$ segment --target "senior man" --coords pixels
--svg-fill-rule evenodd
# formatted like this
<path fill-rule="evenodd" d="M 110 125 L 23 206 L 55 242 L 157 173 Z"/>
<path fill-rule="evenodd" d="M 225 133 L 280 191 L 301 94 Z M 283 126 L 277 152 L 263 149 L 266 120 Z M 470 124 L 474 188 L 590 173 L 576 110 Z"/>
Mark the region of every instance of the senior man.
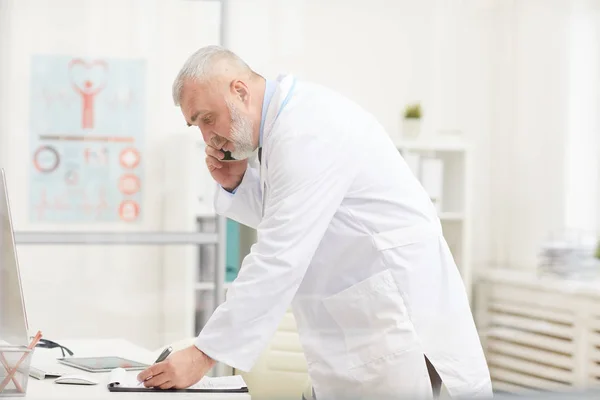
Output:
<path fill-rule="evenodd" d="M 270 340 L 287 308 L 292 305 L 316 398 L 321 399 L 375 398 L 431 398 L 435 391 L 426 364 L 431 363 L 452 397 L 491 397 L 490 376 L 468 302 L 465 288 L 445 239 L 434 206 L 378 121 L 360 106 L 330 89 L 286 75 L 276 80 L 264 79 L 233 53 L 216 45 L 200 49 L 187 59 L 173 84 L 173 97 L 189 126 L 198 127 L 206 144 L 206 164 L 218 186 L 215 202 L 217 213 L 257 229 L 257 242 L 243 261 L 240 272 L 228 292 L 226 301 L 218 307 L 192 346 L 139 374 L 146 386 L 182 388 L 198 382 L 217 361 L 247 372 Z"/>

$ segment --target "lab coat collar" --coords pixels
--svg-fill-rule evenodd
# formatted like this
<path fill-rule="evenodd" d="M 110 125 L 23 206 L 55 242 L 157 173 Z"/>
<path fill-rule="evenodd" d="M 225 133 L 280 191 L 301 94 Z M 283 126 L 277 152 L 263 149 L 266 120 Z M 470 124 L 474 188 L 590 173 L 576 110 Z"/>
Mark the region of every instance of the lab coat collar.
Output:
<path fill-rule="evenodd" d="M 265 182 L 266 170 L 268 166 L 269 141 L 272 131 L 281 109 L 289 99 L 288 94 L 290 94 L 294 87 L 295 77 L 291 75 L 280 75 L 277 80 L 277 88 L 271 99 L 267 112 L 264 125 L 263 140 L 261 147 L 261 160 L 259 169 L 260 173 L 260 187 L 262 191 L 262 211 L 264 214 L 265 198 L 265 193 L 266 189 Z"/>
<path fill-rule="evenodd" d="M 293 86 L 295 79 L 294 75 L 288 74 L 290 75 L 280 75 L 277 79 L 277 87 L 271 99 L 267 112 L 263 129 L 263 135 L 262 146 L 264 147 L 275 123 L 280 110 L 288 94 Z M 265 150 L 263 147 L 263 157 L 265 157 Z"/>

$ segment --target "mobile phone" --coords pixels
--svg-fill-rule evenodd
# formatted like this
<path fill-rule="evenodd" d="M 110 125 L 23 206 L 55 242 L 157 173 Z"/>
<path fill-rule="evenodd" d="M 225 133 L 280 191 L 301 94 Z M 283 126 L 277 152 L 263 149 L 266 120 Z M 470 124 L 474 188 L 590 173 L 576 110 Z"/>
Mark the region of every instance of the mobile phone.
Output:
<path fill-rule="evenodd" d="M 222 150 L 224 154 L 224 158 L 220 160 L 223 161 L 237 161 L 236 159 L 231 156 L 231 152 L 229 151 Z"/>

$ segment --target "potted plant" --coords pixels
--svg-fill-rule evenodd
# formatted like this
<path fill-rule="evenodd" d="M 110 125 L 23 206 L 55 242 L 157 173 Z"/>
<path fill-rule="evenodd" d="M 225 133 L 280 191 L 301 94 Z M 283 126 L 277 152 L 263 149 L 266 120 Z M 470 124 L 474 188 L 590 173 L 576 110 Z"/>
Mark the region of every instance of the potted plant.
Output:
<path fill-rule="evenodd" d="M 595 255 L 596 258 L 600 259 L 600 241 L 599 239 L 596 250 Z"/>
<path fill-rule="evenodd" d="M 421 126 L 421 122 L 422 112 L 421 107 L 419 103 L 413 103 L 415 104 L 410 104 L 405 107 L 404 113 L 402 134 L 403 138 L 415 138 L 420 135 Z"/>

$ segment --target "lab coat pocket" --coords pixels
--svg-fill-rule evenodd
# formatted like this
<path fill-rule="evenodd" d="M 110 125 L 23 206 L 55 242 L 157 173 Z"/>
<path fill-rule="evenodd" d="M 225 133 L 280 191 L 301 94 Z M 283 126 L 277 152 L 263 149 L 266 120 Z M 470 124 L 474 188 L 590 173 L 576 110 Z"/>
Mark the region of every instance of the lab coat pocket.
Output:
<path fill-rule="evenodd" d="M 354 368 L 388 356 L 413 349 L 419 346 L 418 339 L 409 316 L 400 291 L 390 269 L 378 273 L 330 297 L 324 299 L 324 306 L 343 332 L 348 362 L 348 368 Z"/>

